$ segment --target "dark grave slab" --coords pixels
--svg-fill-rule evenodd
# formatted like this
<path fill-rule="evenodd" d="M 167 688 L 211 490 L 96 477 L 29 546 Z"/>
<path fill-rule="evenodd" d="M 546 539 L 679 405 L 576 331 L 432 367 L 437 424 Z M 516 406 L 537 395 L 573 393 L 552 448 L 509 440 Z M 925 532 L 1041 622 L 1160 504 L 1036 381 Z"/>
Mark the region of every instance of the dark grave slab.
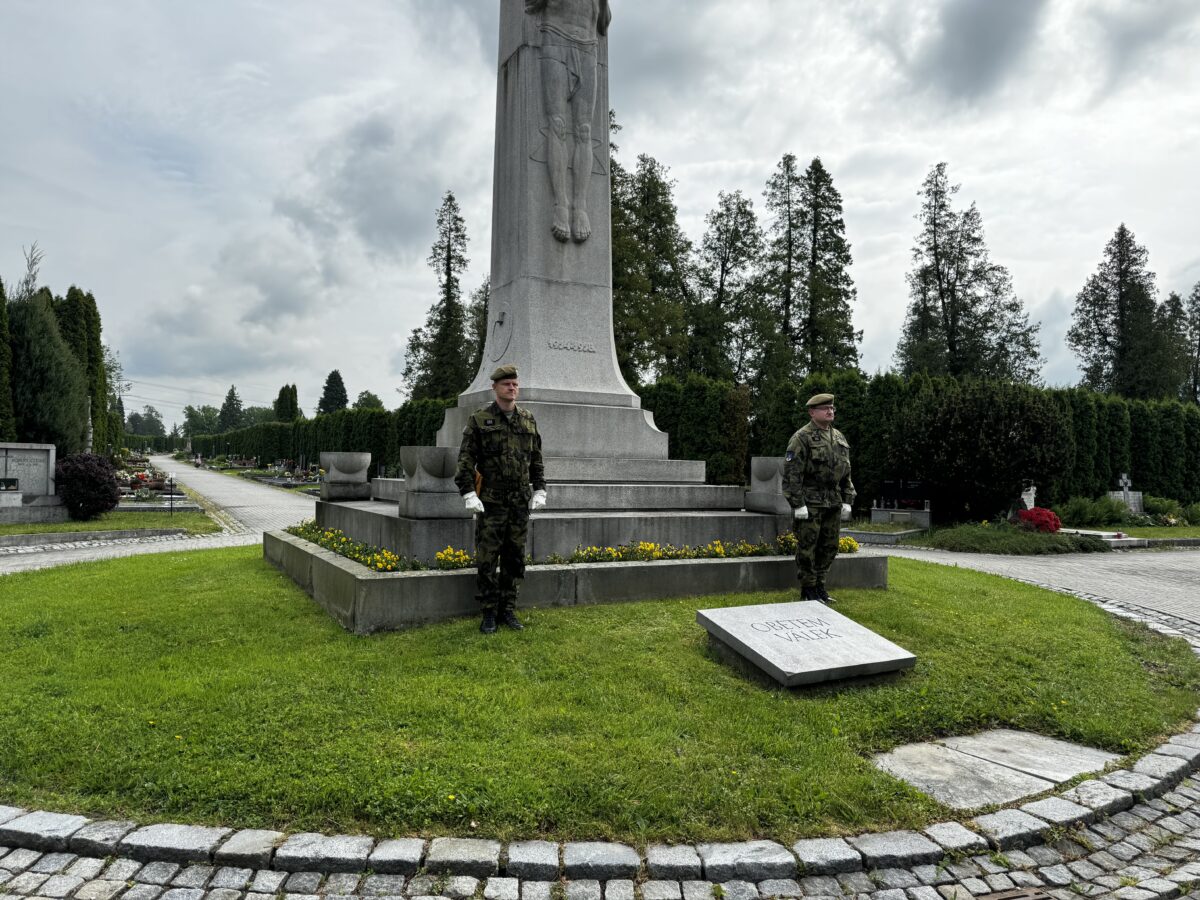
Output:
<path fill-rule="evenodd" d="M 781 684 L 792 687 L 885 673 L 912 667 L 916 660 L 913 654 L 819 602 L 802 602 L 719 608 L 698 611 L 697 620 L 708 632 L 713 641 L 746 660 Z"/>

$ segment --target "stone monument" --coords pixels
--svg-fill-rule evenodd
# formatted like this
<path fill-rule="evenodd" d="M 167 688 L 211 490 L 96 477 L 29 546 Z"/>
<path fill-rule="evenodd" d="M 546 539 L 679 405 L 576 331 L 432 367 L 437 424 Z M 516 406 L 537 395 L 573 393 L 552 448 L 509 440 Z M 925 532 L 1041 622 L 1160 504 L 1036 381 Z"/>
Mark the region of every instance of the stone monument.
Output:
<path fill-rule="evenodd" d="M 66 520 L 68 512 L 56 492 L 55 476 L 56 448 L 53 444 L 15 443 L 0 443 L 0 522 L 7 523 L 57 522 Z"/>

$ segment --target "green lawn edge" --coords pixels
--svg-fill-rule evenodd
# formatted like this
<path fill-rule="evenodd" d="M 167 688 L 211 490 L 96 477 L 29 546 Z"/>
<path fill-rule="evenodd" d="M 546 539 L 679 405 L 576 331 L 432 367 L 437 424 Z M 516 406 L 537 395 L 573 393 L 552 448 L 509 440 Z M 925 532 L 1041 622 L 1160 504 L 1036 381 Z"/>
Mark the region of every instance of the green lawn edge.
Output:
<path fill-rule="evenodd" d="M 1127 753 L 1142 751 L 1191 720 L 1200 683 L 1200 664 L 1185 643 L 1114 618 L 1084 601 L 978 573 L 893 558 L 889 591 L 839 591 L 839 610 L 918 655 L 915 670 L 879 681 L 794 692 L 749 681 L 714 657 L 694 620 L 696 608 L 790 599 L 786 593 L 527 611 L 528 629 L 487 639 L 470 619 L 364 639 L 346 634 L 253 547 L 147 556 L 7 576 L 0 581 L 0 676 L 7 698 L 0 710 L 0 802 L 119 818 L 378 834 L 479 834 L 508 839 L 663 841 L 733 840 L 767 836 L 780 840 L 927 825 L 957 815 L 872 767 L 868 756 L 904 743 L 1005 725 Z"/>
<path fill-rule="evenodd" d="M 0 523 L 0 535 L 77 533 L 84 532 L 181 528 L 192 534 L 204 534 L 220 532 L 220 525 L 203 512 L 194 510 L 173 512 L 165 511 L 129 511 L 116 510 L 101 514 L 98 518 L 84 521 L 71 520 L 52 523 Z"/>

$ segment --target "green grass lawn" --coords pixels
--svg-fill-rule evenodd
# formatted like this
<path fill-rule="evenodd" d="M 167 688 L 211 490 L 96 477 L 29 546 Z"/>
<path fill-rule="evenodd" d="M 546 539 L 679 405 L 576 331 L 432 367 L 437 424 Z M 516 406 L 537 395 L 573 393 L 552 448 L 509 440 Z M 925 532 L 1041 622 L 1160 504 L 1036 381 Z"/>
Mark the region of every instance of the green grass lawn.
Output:
<path fill-rule="evenodd" d="M 529 611 L 525 632 L 482 636 L 474 619 L 366 638 L 347 635 L 254 548 L 137 557 L 0 578 L 0 802 L 109 816 L 312 830 L 646 841 L 801 837 L 875 828 L 916 828 L 952 813 L 873 768 L 867 756 L 897 744 L 999 726 L 1022 728 L 1123 752 L 1139 750 L 1186 721 L 1196 706 L 1200 666 L 1185 643 L 1115 620 L 1083 601 L 976 573 L 893 558 L 889 591 L 839 591 L 839 610 L 916 653 L 916 669 L 878 682 L 799 691 L 767 688 L 745 678 L 713 657 L 694 615 L 700 607 L 791 599 L 791 594 L 766 594 Z"/>
<path fill-rule="evenodd" d="M 106 531 L 114 530 L 182 528 L 193 534 L 206 534 L 220 531 L 220 525 L 203 512 L 193 510 L 180 512 L 145 512 L 115 511 L 103 514 L 96 519 L 84 521 L 69 520 L 61 523 L 12 523 L 0 524 L 0 534 L 17 534 Z"/>

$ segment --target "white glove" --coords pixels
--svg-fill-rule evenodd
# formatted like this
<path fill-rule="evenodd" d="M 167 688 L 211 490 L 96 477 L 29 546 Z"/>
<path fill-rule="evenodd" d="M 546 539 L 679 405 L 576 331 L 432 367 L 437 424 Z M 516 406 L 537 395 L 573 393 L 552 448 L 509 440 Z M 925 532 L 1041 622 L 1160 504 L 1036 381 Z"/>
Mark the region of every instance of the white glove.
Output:
<path fill-rule="evenodd" d="M 465 508 L 472 513 L 483 513 L 485 509 L 484 505 L 475 492 L 473 491 L 463 496 L 465 504 Z"/>
<path fill-rule="evenodd" d="M 842 503 L 842 513 L 841 517 L 842 521 L 849 521 L 851 515 L 852 509 L 850 504 Z"/>
<path fill-rule="evenodd" d="M 794 520 L 799 521 L 803 521 L 809 519 L 809 513 L 806 505 L 794 509 Z"/>
<path fill-rule="evenodd" d="M 534 492 L 530 501 L 530 510 L 535 511 L 545 507 L 547 500 L 547 495 L 545 490 L 539 490 Z"/>

